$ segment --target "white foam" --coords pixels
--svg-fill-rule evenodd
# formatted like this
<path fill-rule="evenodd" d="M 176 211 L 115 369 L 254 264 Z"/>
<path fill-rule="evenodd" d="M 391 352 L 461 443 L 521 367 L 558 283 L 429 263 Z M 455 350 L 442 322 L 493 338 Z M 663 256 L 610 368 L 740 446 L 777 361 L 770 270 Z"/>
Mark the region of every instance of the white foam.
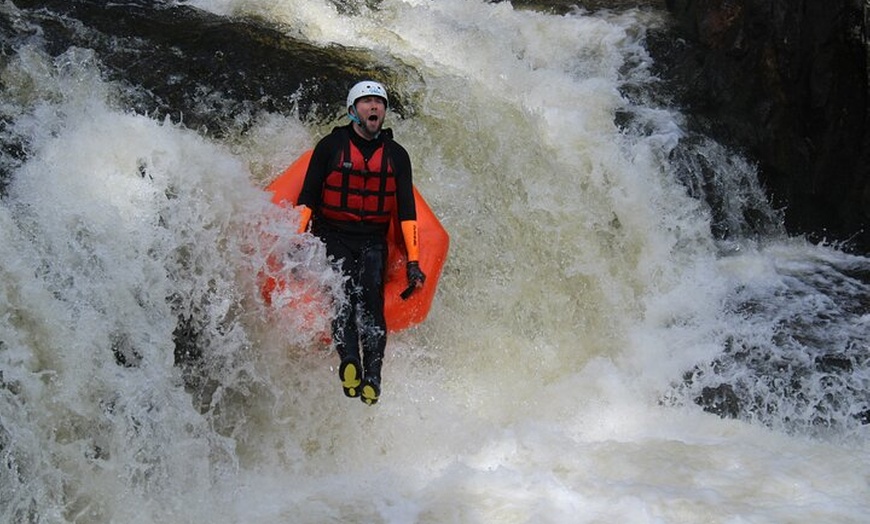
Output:
<path fill-rule="evenodd" d="M 262 115 L 250 133 L 222 145 L 175 126 L 120 112 L 89 58 L 69 54 L 63 68 L 34 52 L 16 70 L 50 93 L 15 121 L 32 142 L 33 153 L 18 171 L 0 213 L 3 284 L 0 311 L 2 375 L 3 451 L 30 485 L 4 480 L 10 515 L 33 499 L 39 514 L 56 521 L 211 522 L 857 522 L 866 515 L 868 456 L 863 440 L 840 445 L 720 419 L 693 405 L 663 406 L 659 402 L 685 369 L 713 358 L 733 331 L 766 336 L 770 325 L 743 323 L 723 311 L 723 301 L 739 285 L 777 285 L 783 260 L 812 265 L 829 255 L 798 242 L 765 250 L 749 247 L 718 260 L 705 208 L 668 175 L 664 160 L 680 135 L 679 116 L 660 108 L 635 108 L 618 92 L 625 65 L 645 60 L 634 34 L 656 19 L 643 14 L 554 16 L 512 9 L 508 3 L 383 0 L 375 10 L 356 2 L 357 14 L 342 15 L 332 2 L 195 1 L 219 13 L 262 15 L 313 41 L 371 48 L 419 68 L 422 82 L 399 86 L 416 105 L 413 118 L 388 117 L 399 141 L 411 151 L 418 185 L 452 234 L 451 254 L 431 316 L 421 327 L 390 337 L 381 402 L 373 409 L 340 395 L 333 354 L 319 347 L 304 318 L 289 312 L 268 313 L 257 295 L 255 274 L 269 256 L 294 249 L 295 213 L 271 209 L 261 187 L 318 137 L 291 116 Z M 196 320 L 207 386 L 187 390 L 173 358 L 175 327 L 188 314 Z M 281 259 L 331 290 L 338 286 L 316 241 L 301 239 L 303 256 Z M 634 109 L 655 131 L 633 136 L 614 125 L 615 109 Z M 116 364 L 112 347 L 139 363 L 129 368 Z"/>

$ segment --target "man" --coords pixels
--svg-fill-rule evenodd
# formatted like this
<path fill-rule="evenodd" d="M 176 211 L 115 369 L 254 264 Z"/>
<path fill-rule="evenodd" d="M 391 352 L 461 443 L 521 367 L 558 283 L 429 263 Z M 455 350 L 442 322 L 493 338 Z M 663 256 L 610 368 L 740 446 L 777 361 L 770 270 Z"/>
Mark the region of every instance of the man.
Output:
<path fill-rule="evenodd" d="M 373 81 L 362 81 L 349 90 L 346 106 L 347 114 L 351 121 L 348 125 L 335 128 L 315 146 L 297 204 L 301 212 L 300 232 L 304 232 L 311 222 L 311 232 L 325 242 L 327 252 L 346 277 L 345 288 L 347 302 L 341 305 L 332 324 L 332 336 L 340 359 L 339 374 L 344 392 L 349 397 L 360 397 L 368 405 L 376 403 L 380 394 L 382 361 L 386 344 L 386 323 L 384 315 L 384 284 L 387 259 L 387 233 L 393 214 L 397 215 L 405 243 L 408 260 L 406 270 L 409 290 L 422 285 L 426 279 L 419 267 L 419 249 L 411 164 L 407 151 L 392 139 L 392 130 L 383 128 L 388 102 L 387 92 L 381 84 Z"/>

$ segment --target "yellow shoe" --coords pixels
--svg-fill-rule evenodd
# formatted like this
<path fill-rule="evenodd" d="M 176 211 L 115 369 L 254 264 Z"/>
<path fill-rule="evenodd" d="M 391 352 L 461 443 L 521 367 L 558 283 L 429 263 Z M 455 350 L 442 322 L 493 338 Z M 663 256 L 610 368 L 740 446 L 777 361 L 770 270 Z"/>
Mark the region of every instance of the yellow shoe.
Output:
<path fill-rule="evenodd" d="M 349 359 L 342 362 L 340 366 L 339 373 L 344 393 L 348 397 L 354 398 L 360 396 L 360 391 L 359 387 L 361 382 L 360 377 L 360 367 L 359 362 L 351 359 Z"/>
<path fill-rule="evenodd" d="M 374 380 L 366 379 L 362 386 L 361 400 L 368 405 L 372 405 L 378 402 L 380 391 L 378 383 Z"/>

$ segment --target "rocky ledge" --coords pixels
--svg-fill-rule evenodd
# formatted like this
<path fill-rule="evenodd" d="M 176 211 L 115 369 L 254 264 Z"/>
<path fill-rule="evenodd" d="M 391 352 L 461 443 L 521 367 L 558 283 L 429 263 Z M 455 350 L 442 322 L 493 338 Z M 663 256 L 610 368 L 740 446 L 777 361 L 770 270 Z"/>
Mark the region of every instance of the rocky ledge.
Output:
<path fill-rule="evenodd" d="M 683 105 L 697 129 L 741 151 L 759 164 L 761 178 L 775 205 L 784 209 L 785 225 L 790 233 L 806 235 L 810 240 L 842 243 L 847 250 L 870 254 L 870 192 L 868 128 L 867 12 L 861 0 L 667 0 L 666 4 L 675 21 L 676 29 L 657 42 L 655 54 L 661 59 L 662 75 L 677 88 L 677 103 Z"/>

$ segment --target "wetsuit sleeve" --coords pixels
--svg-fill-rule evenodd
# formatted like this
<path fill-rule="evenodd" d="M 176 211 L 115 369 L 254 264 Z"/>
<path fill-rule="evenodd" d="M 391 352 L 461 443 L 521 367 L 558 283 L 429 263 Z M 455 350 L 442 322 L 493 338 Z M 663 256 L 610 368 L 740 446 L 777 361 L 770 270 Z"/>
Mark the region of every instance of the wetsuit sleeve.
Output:
<path fill-rule="evenodd" d="M 309 164 L 299 197 L 296 203 L 299 206 L 306 206 L 313 211 L 318 209 L 323 189 L 324 182 L 331 169 L 330 165 L 335 151 L 335 134 L 333 133 L 320 140 L 315 147 Z"/>
<path fill-rule="evenodd" d="M 397 214 L 400 222 L 417 219 L 413 188 L 412 170 L 409 156 L 406 150 L 401 146 L 394 142 L 392 147 L 394 148 L 393 158 L 396 181 Z"/>
<path fill-rule="evenodd" d="M 413 191 L 413 184 L 411 163 L 407 151 L 399 145 L 394 143 L 395 152 L 393 157 L 396 180 L 397 215 L 400 223 L 407 254 L 408 261 L 419 261 L 419 239 L 416 216 L 416 206 Z"/>

